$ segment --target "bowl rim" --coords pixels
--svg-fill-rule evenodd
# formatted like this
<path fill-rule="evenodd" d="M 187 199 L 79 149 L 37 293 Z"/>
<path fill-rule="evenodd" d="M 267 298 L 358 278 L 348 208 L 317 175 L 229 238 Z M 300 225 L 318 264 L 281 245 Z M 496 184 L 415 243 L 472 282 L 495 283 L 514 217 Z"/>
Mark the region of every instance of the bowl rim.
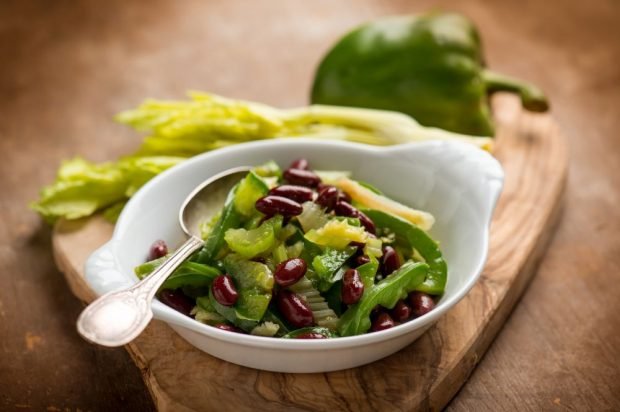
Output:
<path fill-rule="evenodd" d="M 488 153 L 468 143 L 453 141 L 439 140 L 404 143 L 390 146 L 375 146 L 345 141 L 332 141 L 310 138 L 297 137 L 293 138 L 282 138 L 242 143 L 206 152 L 185 160 L 156 176 L 139 189 L 129 201 L 119 217 L 111 239 L 96 252 L 106 249 L 114 254 L 114 264 L 117 271 L 122 273 L 122 268 L 113 250 L 118 246 L 126 232 L 125 228 L 135 214 L 133 210 L 147 194 L 154 190 L 163 182 L 171 178 L 183 170 L 225 154 L 231 154 L 265 146 L 294 146 L 315 145 L 341 148 L 355 152 L 365 152 L 371 156 L 385 155 L 398 156 L 411 151 L 438 149 L 456 150 L 468 157 L 479 161 L 481 172 L 489 183 L 487 187 L 489 208 L 482 231 L 481 252 L 474 268 L 469 274 L 465 283 L 427 314 L 382 331 L 332 339 L 305 340 L 287 339 L 232 333 L 204 324 L 184 315 L 165 305 L 155 298 L 152 307 L 154 318 L 198 333 L 217 340 L 238 345 L 284 350 L 320 350 L 350 348 L 394 339 L 435 322 L 466 295 L 479 278 L 487 258 L 489 239 L 489 228 L 492 215 L 503 186 L 503 170 L 498 161 Z M 138 281 L 132 272 L 131 277 L 121 274 L 133 283 Z"/>

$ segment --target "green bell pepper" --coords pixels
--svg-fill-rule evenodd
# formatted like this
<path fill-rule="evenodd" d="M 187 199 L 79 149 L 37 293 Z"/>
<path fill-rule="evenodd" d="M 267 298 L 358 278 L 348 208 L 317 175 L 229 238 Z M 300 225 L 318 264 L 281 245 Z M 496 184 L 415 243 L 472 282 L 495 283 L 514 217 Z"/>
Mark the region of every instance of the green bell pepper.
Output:
<path fill-rule="evenodd" d="M 372 309 L 379 305 L 389 309 L 393 308 L 400 299 L 403 299 L 419 285 L 423 281 L 428 270 L 428 265 L 420 262 L 415 263 L 410 261 L 405 263 L 396 271 L 364 292 L 363 296 L 358 303 L 350 306 L 340 319 L 338 329 L 341 336 L 349 336 L 361 334 L 367 332 L 371 326 L 371 321 L 370 316 Z"/>
<path fill-rule="evenodd" d="M 424 259 L 429 268 L 426 278 L 423 283 L 418 286 L 416 290 L 435 295 L 439 295 L 444 292 L 447 279 L 447 265 L 444 259 L 437 243 L 424 231 L 410 222 L 393 215 L 381 211 L 369 209 L 362 209 L 365 214 L 372 220 L 378 228 L 386 228 L 393 232 L 396 236 L 403 239 L 409 243 L 410 247 L 415 248 Z"/>
<path fill-rule="evenodd" d="M 215 311 L 232 323 L 248 332 L 258 325 L 265 315 L 272 297 L 272 291 L 274 284 L 273 272 L 264 264 L 247 260 L 236 254 L 228 254 L 224 260 L 224 266 L 227 272 L 234 280 L 239 296 L 237 302 L 232 306 L 225 306 L 218 303 L 213 296 L 212 291 L 209 291 L 209 302 Z"/>
<path fill-rule="evenodd" d="M 399 111 L 411 116 L 423 125 L 437 127 L 461 133 L 479 136 L 493 136 L 494 129 L 488 101 L 488 94 L 499 91 L 505 91 L 519 94 L 523 107 L 533 111 L 547 111 L 548 104 L 544 94 L 535 86 L 491 71 L 484 67 L 484 59 L 479 34 L 471 21 L 460 15 L 433 12 L 426 14 L 382 18 L 360 26 L 343 37 L 325 56 L 317 70 L 314 81 L 311 99 L 312 103 L 370 108 Z"/>
<path fill-rule="evenodd" d="M 185 261 L 166 279 L 159 290 L 168 289 L 176 289 L 185 287 L 198 288 L 209 286 L 213 280 L 221 273 L 218 269 L 207 265 L 189 261 Z M 134 272 L 139 279 L 146 277 L 162 264 L 163 264 L 167 257 L 163 257 L 142 264 L 134 268 Z"/>
<path fill-rule="evenodd" d="M 346 261 L 356 252 L 357 248 L 355 247 L 348 247 L 343 250 L 328 248 L 320 255 L 316 255 L 312 261 L 312 266 L 318 278 L 318 287 L 319 291 L 324 292 L 328 290 L 332 285 L 342 277 L 343 272 L 340 270 Z"/>
<path fill-rule="evenodd" d="M 323 327 L 318 327 L 315 326 L 311 327 L 306 327 L 294 330 L 282 336 L 282 338 L 289 339 L 296 339 L 297 337 L 307 333 L 312 333 L 321 335 L 327 338 L 334 338 L 339 337 L 334 332 L 327 328 Z"/>
<path fill-rule="evenodd" d="M 238 183 L 230 191 L 225 201 L 224 206 L 219 218 L 209 233 L 204 245 L 191 259 L 200 263 L 212 263 L 220 252 L 224 244 L 224 235 L 229 229 L 239 227 L 242 221 L 243 216 L 236 209 L 234 202 L 236 191 L 239 185 Z"/>

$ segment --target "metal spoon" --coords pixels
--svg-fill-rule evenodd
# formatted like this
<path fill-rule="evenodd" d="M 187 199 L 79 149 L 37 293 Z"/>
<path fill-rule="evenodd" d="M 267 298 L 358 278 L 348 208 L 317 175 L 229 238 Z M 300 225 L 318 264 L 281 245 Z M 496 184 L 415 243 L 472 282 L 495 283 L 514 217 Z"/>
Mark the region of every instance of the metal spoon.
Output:
<path fill-rule="evenodd" d="M 84 309 L 77 321 L 77 331 L 88 341 L 105 346 L 113 347 L 125 345 L 137 337 L 146 327 L 153 316 L 151 302 L 160 287 L 179 265 L 205 244 L 200 237 L 199 224 L 222 206 L 226 193 L 249 171 L 251 167 L 237 167 L 222 172 L 206 180 L 194 189 L 185 200 L 180 209 L 179 220 L 181 227 L 189 239 L 181 246 L 160 266 L 148 276 L 128 289 L 111 292 L 101 296 Z"/>

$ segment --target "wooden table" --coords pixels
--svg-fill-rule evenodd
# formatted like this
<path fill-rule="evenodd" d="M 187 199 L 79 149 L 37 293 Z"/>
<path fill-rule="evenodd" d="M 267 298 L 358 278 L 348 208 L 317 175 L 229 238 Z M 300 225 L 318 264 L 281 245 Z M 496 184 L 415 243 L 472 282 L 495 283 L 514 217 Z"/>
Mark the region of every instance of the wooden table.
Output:
<path fill-rule="evenodd" d="M 70 293 L 52 259 L 49 227 L 26 207 L 41 186 L 52 180 L 59 161 L 79 154 L 102 162 L 134 149 L 139 140 L 132 132 L 110 121 L 114 113 L 139 103 L 144 97 L 175 98 L 188 89 L 207 90 L 228 96 L 260 100 L 280 107 L 306 104 L 314 66 L 327 47 L 346 29 L 373 16 L 426 10 L 432 7 L 461 11 L 478 23 L 491 67 L 535 82 L 549 93 L 555 115 L 571 147 L 571 166 L 563 220 L 533 281 L 504 328 L 448 410 L 518 410 L 530 409 L 611 410 L 620 408 L 620 318 L 617 307 L 620 296 L 620 113 L 620 3 L 614 1 L 514 2 L 403 1 L 311 2 L 286 0 L 266 2 L 196 1 L 106 1 L 52 1 L 3 1 L 0 6 L 0 192 L 0 268 L 0 410 L 153 410 L 153 405 L 137 370 L 123 349 L 109 350 L 86 344 L 77 335 L 73 325 L 82 306 Z"/>

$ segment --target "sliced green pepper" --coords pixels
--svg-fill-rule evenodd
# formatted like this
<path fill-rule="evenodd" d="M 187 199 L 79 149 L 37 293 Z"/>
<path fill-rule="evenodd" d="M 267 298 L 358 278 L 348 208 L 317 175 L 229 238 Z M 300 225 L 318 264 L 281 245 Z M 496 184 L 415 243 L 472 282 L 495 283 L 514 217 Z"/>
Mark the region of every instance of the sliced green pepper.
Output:
<path fill-rule="evenodd" d="M 282 178 L 282 172 L 278 164 L 272 160 L 254 168 L 253 171 L 259 176 L 265 178 L 271 177 Z"/>
<path fill-rule="evenodd" d="M 429 268 L 427 264 L 419 262 L 418 263 L 406 262 L 396 271 L 366 291 L 359 302 L 350 306 L 340 319 L 338 329 L 341 336 L 349 336 L 361 334 L 367 332 L 371 326 L 370 313 L 378 304 L 389 309 L 393 308 L 398 301 L 405 298 L 409 292 L 413 291 L 419 284 L 423 282 Z"/>
<path fill-rule="evenodd" d="M 182 263 L 178 269 L 163 283 L 160 289 L 175 289 L 185 287 L 199 288 L 201 287 L 210 286 L 211 283 L 221 272 L 217 269 L 210 266 L 194 262 L 187 261 Z"/>
<path fill-rule="evenodd" d="M 222 272 L 218 269 L 204 264 L 189 261 L 185 261 L 167 278 L 160 288 L 160 290 L 167 289 L 176 289 L 185 287 L 198 288 L 209 286 L 213 280 Z M 151 273 L 165 261 L 166 257 L 162 257 L 145 263 L 135 267 L 134 271 L 138 278 L 142 279 Z"/>
<path fill-rule="evenodd" d="M 364 285 L 364 293 L 367 293 L 374 285 L 376 275 L 379 267 L 379 263 L 377 259 L 372 255 L 368 255 L 370 262 L 364 264 L 357 267 L 358 272 L 362 281 Z"/>
<path fill-rule="evenodd" d="M 228 274 L 232 276 L 235 282 L 239 296 L 237 303 L 234 306 L 238 318 L 249 320 L 260 321 L 264 315 L 272 296 L 272 291 L 274 284 L 274 279 L 271 270 L 264 264 L 257 262 L 247 260 L 236 254 L 230 254 L 224 260 L 224 266 Z"/>
<path fill-rule="evenodd" d="M 223 317 L 228 321 L 247 332 L 249 332 L 259 324 L 258 320 L 250 319 L 247 318 L 242 314 L 237 311 L 235 307 L 221 305 L 214 297 L 212 291 L 210 291 L 208 297 L 209 303 L 215 310 L 219 314 Z"/>
<path fill-rule="evenodd" d="M 447 279 L 447 265 L 444 259 L 437 243 L 423 230 L 409 222 L 396 216 L 381 211 L 369 209 L 362 210 L 375 224 L 379 228 L 386 228 L 395 233 L 396 236 L 405 239 L 412 248 L 416 249 L 428 265 L 429 269 L 426 279 L 416 290 L 435 295 L 439 295 L 444 292 Z"/>
<path fill-rule="evenodd" d="M 212 263 L 220 252 L 224 244 L 224 235 L 229 229 L 239 227 L 242 220 L 242 215 L 236 209 L 234 205 L 234 200 L 236 191 L 239 185 L 235 185 L 229 193 L 225 201 L 223 209 L 219 218 L 210 232 L 208 237 L 205 241 L 205 245 L 193 256 L 192 260 L 202 263 Z"/>
<path fill-rule="evenodd" d="M 282 336 L 282 338 L 289 339 L 294 339 L 304 334 L 309 333 L 314 333 L 319 334 L 327 338 L 334 338 L 339 337 L 334 332 L 327 328 L 323 327 L 305 327 L 303 328 L 297 329 L 286 334 Z"/>
<path fill-rule="evenodd" d="M 337 277 L 339 270 L 350 257 L 356 252 L 357 248 L 355 247 L 348 247 L 343 250 L 328 248 L 320 255 L 316 255 L 312 261 L 312 266 L 318 278 L 318 289 L 323 292 L 329 289 L 332 285 L 335 282 L 341 278 L 343 274 L 340 274 L 340 278 Z"/>

